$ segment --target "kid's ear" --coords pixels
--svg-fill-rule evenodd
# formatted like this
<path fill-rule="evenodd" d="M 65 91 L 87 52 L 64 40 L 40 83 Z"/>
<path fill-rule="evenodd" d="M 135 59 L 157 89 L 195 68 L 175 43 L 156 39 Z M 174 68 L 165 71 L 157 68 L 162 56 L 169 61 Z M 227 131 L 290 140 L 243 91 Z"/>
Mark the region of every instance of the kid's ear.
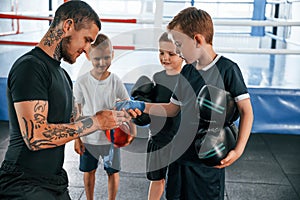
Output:
<path fill-rule="evenodd" d="M 204 36 L 200 34 L 196 34 L 194 37 L 194 38 L 196 42 L 196 47 L 199 47 L 204 44 L 205 40 Z"/>

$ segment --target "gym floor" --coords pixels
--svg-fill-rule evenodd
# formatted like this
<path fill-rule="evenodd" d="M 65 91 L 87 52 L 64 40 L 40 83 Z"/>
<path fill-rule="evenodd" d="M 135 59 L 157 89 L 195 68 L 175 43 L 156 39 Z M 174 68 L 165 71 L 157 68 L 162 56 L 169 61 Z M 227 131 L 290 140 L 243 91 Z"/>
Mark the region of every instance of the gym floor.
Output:
<path fill-rule="evenodd" d="M 226 183 L 225 200 L 300 200 L 300 158 L 299 153 L 300 135 L 274 134 L 252 134 L 250 138 L 244 153 L 240 159 L 226 170 Z M 140 200 L 147 199 L 147 195 L 149 183 L 145 176 L 145 173 L 140 170 L 144 164 L 142 158 L 140 164 L 136 159 L 131 156 L 134 154 L 128 154 L 125 152 L 145 152 L 146 141 L 147 139 L 145 130 L 139 128 L 140 133 L 143 137 L 136 138 L 132 144 L 121 151 L 122 161 L 122 171 L 120 174 L 120 185 L 117 199 L 124 200 Z M 67 170 L 70 182 L 69 187 L 71 198 L 75 200 L 82 200 L 86 199 L 84 194 L 83 175 L 78 169 L 79 162 L 78 156 L 73 149 L 73 141 L 66 145 L 65 163 L 63 167 Z M 100 167 L 97 173 L 97 178 L 95 190 L 95 199 L 107 199 L 107 177 L 100 163 Z M 0 121 L 0 162 L 2 162 L 8 143 L 8 121 Z"/>

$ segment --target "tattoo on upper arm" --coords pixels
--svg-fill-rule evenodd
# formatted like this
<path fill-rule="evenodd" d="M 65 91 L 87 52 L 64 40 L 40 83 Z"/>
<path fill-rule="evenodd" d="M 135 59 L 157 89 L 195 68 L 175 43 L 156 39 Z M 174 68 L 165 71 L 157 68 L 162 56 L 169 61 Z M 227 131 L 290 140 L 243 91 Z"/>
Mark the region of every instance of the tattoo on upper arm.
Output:
<path fill-rule="evenodd" d="M 46 123 L 46 117 L 44 113 L 46 105 L 46 103 L 41 104 L 39 100 L 34 107 L 34 119 L 35 129 L 38 129 L 39 128 Z"/>
<path fill-rule="evenodd" d="M 40 103 L 40 101 L 39 101 L 35 104 L 34 108 L 34 112 L 44 112 L 46 107 L 46 102 L 42 103 L 44 104 Z"/>
<path fill-rule="evenodd" d="M 45 116 L 40 114 L 34 114 L 35 128 L 37 129 L 41 127 L 42 124 L 43 126 L 46 122 Z"/>

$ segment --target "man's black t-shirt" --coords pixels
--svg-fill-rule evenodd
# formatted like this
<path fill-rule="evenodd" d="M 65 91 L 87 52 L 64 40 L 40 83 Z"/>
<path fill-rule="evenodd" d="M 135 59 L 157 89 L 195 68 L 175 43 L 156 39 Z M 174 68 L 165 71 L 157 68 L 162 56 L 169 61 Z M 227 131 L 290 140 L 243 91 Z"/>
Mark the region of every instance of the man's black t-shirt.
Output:
<path fill-rule="evenodd" d="M 65 70 L 60 67 L 60 62 L 55 60 L 50 57 L 43 51 L 40 48 L 36 47 L 35 48 L 21 57 L 14 63 L 8 77 L 7 90 L 8 107 L 10 127 L 10 143 L 5 157 L 5 161 L 9 162 L 38 174 L 58 174 L 62 169 L 64 157 L 64 145 L 58 147 L 36 151 L 29 150 L 24 141 L 21 134 L 14 106 L 14 103 L 23 101 L 38 100 L 48 101 L 48 123 L 69 123 L 70 121 L 72 109 L 72 82 Z"/>

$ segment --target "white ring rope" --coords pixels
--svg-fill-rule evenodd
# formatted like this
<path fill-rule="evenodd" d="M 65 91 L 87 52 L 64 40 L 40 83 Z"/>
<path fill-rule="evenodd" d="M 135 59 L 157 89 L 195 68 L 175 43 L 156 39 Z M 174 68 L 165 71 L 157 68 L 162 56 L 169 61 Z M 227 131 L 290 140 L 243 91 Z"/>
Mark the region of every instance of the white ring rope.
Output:
<path fill-rule="evenodd" d="M 247 54 L 275 54 L 288 55 L 286 54 L 295 55 L 300 55 L 300 48 L 299 50 L 293 49 L 265 49 L 259 48 L 261 49 L 239 48 L 215 48 L 216 52 L 221 53 L 230 53 Z"/>
<path fill-rule="evenodd" d="M 234 19 L 228 20 L 217 19 L 213 19 L 213 22 L 215 26 L 271 26 L 275 27 L 282 26 L 300 26 L 300 21 L 292 20 L 284 20 L 280 19 L 268 20 L 238 20 Z M 153 24 L 153 20 L 149 19 L 150 20 L 141 19 L 137 19 L 137 23 L 140 24 Z M 162 23 L 166 24 L 171 20 L 169 19 L 167 19 L 162 21 L 164 22 Z"/>

